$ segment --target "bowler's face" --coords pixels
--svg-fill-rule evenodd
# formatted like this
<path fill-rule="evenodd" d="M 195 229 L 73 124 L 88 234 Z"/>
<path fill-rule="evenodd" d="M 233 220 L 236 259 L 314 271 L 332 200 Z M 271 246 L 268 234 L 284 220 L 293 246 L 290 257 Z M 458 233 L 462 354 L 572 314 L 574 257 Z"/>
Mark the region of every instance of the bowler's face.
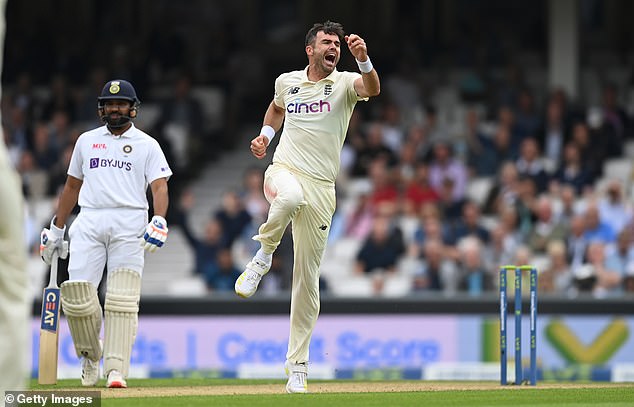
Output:
<path fill-rule="evenodd" d="M 332 73 L 340 59 L 340 48 L 341 44 L 339 38 L 336 34 L 327 34 L 320 30 L 317 34 L 313 45 L 308 46 L 311 50 L 307 50 L 309 57 L 317 65 L 325 72 Z"/>

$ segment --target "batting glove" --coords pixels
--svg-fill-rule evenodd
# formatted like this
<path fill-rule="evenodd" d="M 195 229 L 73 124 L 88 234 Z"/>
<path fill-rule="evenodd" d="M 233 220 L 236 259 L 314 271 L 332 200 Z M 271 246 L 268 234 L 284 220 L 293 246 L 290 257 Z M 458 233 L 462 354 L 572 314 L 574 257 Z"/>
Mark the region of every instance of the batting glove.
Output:
<path fill-rule="evenodd" d="M 161 216 L 154 216 L 146 228 L 142 243 L 144 249 L 150 252 L 155 252 L 159 248 L 163 246 L 167 239 L 168 228 L 166 220 Z"/>
<path fill-rule="evenodd" d="M 40 255 L 42 259 L 47 265 L 51 265 L 53 255 L 56 250 L 58 251 L 59 258 L 66 259 L 68 255 L 68 241 L 64 241 L 64 237 L 66 226 L 61 229 L 54 225 L 55 220 L 55 216 L 50 224 L 50 228 L 44 228 L 41 233 L 40 240 Z"/>

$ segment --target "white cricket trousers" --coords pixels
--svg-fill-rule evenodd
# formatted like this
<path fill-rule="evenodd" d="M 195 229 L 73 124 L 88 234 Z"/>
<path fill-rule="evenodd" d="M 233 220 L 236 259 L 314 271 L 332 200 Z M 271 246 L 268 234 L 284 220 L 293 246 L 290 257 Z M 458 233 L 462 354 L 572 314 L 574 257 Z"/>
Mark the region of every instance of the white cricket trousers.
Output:
<path fill-rule="evenodd" d="M 289 344 L 286 359 L 293 363 L 301 363 L 309 361 L 309 346 L 313 330 L 319 314 L 320 306 L 319 288 L 320 264 L 325 249 L 336 202 L 334 185 L 314 180 L 292 172 L 287 168 L 276 163 L 269 166 L 265 172 L 264 185 L 264 193 L 270 204 L 267 221 L 260 226 L 258 235 L 253 238 L 261 243 L 264 252 L 271 253 L 277 248 L 288 224 L 292 221 L 292 231 L 294 251 L 294 262 L 291 299 Z"/>
<path fill-rule="evenodd" d="M 4 145 L 0 141 L 0 306 L 0 406 L 4 406 L 4 392 L 10 390 L 21 390 L 25 388 L 30 370 L 31 339 L 30 330 L 30 307 L 32 298 L 29 288 L 27 270 L 27 250 L 25 242 L 24 225 L 25 210 L 20 179 L 10 166 Z M 5 4 L 0 0 L 0 5 Z"/>
<path fill-rule="evenodd" d="M 136 271 L 142 276 L 144 261 L 144 251 L 140 241 L 148 221 L 147 211 L 142 209 L 120 208 L 106 208 L 102 209 L 82 208 L 69 229 L 70 245 L 70 256 L 68 268 L 70 281 L 79 280 L 85 280 L 91 282 L 95 287 L 99 286 L 106 263 L 108 273 L 119 268 L 130 269 Z"/>

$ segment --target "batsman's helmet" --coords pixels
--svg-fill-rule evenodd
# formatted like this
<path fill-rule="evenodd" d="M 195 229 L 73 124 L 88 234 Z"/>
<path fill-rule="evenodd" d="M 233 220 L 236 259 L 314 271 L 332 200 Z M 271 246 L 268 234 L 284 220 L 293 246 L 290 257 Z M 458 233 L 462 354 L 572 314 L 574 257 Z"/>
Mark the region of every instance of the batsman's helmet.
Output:
<path fill-rule="evenodd" d="M 109 127 L 113 127 L 115 128 L 125 126 L 130 120 L 135 118 L 137 114 L 137 109 L 141 102 L 138 98 L 135 90 L 131 83 L 125 80 L 118 79 L 109 81 L 105 84 L 100 95 L 97 99 L 98 103 L 98 110 L 101 120 L 108 124 Z M 126 100 L 130 102 L 130 111 L 129 116 L 121 115 L 119 118 L 115 119 L 106 114 L 104 108 L 106 100 Z"/>

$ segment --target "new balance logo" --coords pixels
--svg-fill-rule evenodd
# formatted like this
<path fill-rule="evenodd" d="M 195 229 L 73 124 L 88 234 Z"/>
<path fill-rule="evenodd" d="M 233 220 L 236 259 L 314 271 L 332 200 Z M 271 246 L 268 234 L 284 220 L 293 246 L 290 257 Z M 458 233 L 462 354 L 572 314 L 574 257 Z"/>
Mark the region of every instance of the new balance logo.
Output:
<path fill-rule="evenodd" d="M 322 224 L 319 228 L 319 229 L 323 231 L 327 229 L 327 225 Z"/>
<path fill-rule="evenodd" d="M 299 92 L 300 88 L 298 87 L 292 87 L 291 89 L 290 87 L 288 94 L 297 94 Z"/>

